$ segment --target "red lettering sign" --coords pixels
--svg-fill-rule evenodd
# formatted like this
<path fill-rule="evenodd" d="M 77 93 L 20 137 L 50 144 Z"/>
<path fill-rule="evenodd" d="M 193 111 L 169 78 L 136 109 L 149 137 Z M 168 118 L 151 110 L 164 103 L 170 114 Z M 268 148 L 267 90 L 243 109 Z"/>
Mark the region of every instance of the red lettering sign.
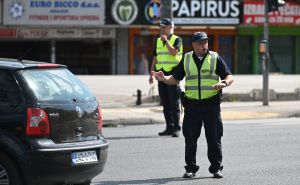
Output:
<path fill-rule="evenodd" d="M 269 24 L 274 25 L 300 25 L 300 3 L 294 2 L 286 2 L 286 5 L 282 7 L 279 7 L 279 11 L 269 13 Z M 244 4 L 244 9 L 243 24 L 256 24 L 254 25 L 260 24 L 264 24 L 265 20 L 264 15 L 264 5 L 262 1 L 253 2 L 251 1 L 245 1 Z"/>

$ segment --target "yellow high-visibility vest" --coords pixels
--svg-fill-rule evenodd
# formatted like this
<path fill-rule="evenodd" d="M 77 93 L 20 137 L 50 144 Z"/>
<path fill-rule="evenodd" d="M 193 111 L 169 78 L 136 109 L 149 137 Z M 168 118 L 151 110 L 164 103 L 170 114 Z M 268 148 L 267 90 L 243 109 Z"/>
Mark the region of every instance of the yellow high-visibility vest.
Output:
<path fill-rule="evenodd" d="M 178 65 L 178 64 L 182 58 L 182 54 L 183 48 L 182 43 L 179 50 L 179 51 L 175 56 L 170 54 L 166 45 L 167 44 L 163 44 L 163 42 L 160 37 L 159 39 L 158 37 L 156 47 L 157 58 L 157 62 L 155 66 L 156 70 L 160 70 L 162 69 L 167 72 L 168 72 L 172 71 L 173 68 Z M 169 41 L 171 45 L 174 45 L 175 41 L 179 37 L 173 34 L 170 39 Z"/>
<path fill-rule="evenodd" d="M 184 69 L 186 74 L 185 89 L 185 94 L 187 98 L 192 99 L 200 100 L 209 98 L 215 95 L 220 91 L 218 90 L 214 90 L 212 86 L 217 83 L 219 82 L 219 76 L 215 73 L 218 54 L 215 52 L 210 51 L 207 55 L 199 72 L 196 64 L 192 56 L 193 55 L 193 51 L 190 52 L 185 54 L 184 63 Z M 199 77 L 200 74 L 200 79 Z"/>

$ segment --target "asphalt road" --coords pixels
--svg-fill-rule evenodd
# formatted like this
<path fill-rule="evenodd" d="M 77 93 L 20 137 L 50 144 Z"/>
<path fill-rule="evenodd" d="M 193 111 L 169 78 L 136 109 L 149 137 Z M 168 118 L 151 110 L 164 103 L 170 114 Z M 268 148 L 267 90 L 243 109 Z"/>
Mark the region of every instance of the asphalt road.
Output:
<path fill-rule="evenodd" d="M 184 140 L 182 134 L 179 138 L 163 137 L 157 136 L 157 133 L 164 128 L 163 124 L 151 125 L 126 126 L 114 128 L 104 128 L 104 133 L 110 144 L 108 160 L 104 172 L 92 180 L 95 185 L 134 185 L 138 184 L 147 185 L 197 185 L 201 184 L 210 185 L 218 184 L 227 185 L 300 185 L 300 118 L 291 118 L 289 119 L 276 119 L 237 121 L 224 122 L 223 150 L 224 160 L 223 179 L 213 179 L 211 174 L 207 170 L 209 166 L 208 160 L 206 156 L 206 143 L 203 129 L 198 144 L 197 163 L 201 167 L 194 179 L 188 180 L 182 178 L 184 171 Z"/>

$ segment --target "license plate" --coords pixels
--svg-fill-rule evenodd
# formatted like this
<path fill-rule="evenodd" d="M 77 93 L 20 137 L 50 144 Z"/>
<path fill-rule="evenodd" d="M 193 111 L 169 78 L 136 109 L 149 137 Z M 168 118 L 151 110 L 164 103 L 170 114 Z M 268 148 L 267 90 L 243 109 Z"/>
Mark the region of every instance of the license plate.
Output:
<path fill-rule="evenodd" d="M 74 165 L 87 163 L 98 162 L 98 159 L 95 151 L 85 151 L 83 152 L 75 152 L 71 154 L 72 161 Z"/>

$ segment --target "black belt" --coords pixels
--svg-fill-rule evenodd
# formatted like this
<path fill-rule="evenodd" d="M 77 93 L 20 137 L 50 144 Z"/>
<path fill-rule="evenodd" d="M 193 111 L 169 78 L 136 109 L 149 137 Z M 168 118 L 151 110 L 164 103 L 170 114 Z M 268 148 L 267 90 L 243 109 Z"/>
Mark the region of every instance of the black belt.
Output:
<path fill-rule="evenodd" d="M 218 94 L 218 97 L 214 96 L 210 98 L 206 99 L 197 100 L 195 99 L 191 99 L 185 98 L 185 101 L 186 105 L 205 105 L 216 104 L 220 104 L 221 102 L 221 100 Z"/>

